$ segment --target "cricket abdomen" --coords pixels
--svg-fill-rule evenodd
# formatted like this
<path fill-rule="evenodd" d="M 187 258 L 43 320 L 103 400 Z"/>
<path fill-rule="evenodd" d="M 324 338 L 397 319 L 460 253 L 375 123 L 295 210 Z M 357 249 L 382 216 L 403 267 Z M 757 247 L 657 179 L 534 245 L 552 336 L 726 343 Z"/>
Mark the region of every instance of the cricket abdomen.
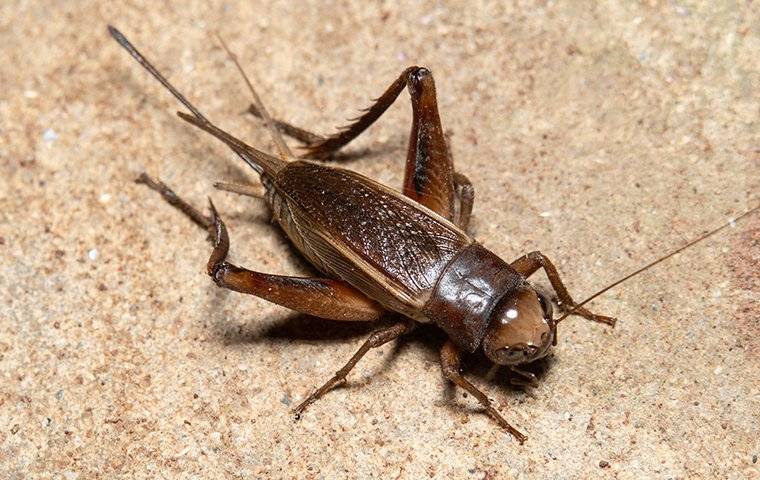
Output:
<path fill-rule="evenodd" d="M 421 321 L 428 321 L 422 310 L 447 263 L 473 241 L 468 236 L 449 221 L 393 190 L 354 172 L 303 161 L 291 162 L 271 180 L 265 181 L 269 201 L 275 217 L 299 250 L 320 270 L 343 279 L 386 307 Z"/>

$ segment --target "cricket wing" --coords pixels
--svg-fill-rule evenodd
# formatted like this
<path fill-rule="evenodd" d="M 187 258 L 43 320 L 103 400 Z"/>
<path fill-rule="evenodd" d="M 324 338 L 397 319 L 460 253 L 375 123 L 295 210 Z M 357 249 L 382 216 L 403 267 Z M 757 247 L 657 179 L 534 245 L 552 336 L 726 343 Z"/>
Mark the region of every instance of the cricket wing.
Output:
<path fill-rule="evenodd" d="M 321 269 L 347 281 L 367 295 L 389 308 L 416 318 L 429 297 L 436 282 L 447 263 L 472 240 L 451 222 L 393 190 L 355 172 L 304 161 L 289 163 L 274 179 L 274 186 L 286 204 L 290 218 L 286 220 L 292 233 L 285 228 L 305 255 Z"/>

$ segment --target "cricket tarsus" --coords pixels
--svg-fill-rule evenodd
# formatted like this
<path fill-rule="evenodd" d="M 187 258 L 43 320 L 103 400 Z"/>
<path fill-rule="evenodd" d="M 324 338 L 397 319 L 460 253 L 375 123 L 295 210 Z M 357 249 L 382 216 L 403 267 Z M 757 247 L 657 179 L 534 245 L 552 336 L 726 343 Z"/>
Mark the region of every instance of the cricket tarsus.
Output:
<path fill-rule="evenodd" d="M 526 436 L 508 423 L 493 405 L 486 395 L 465 378 L 461 373 L 461 361 L 462 351 L 450 339 L 443 347 L 440 354 L 441 366 L 443 375 L 449 380 L 473 395 L 486 410 L 489 415 L 503 428 L 514 437 L 522 444 L 527 440 Z"/>
<path fill-rule="evenodd" d="M 572 310 L 574 314 L 582 317 L 588 320 L 605 324 L 611 327 L 615 327 L 616 319 L 608 316 L 595 314 L 584 308 L 577 308 L 577 305 L 568 291 L 558 271 L 551 260 L 540 251 L 533 251 L 517 259 L 510 264 L 515 270 L 527 278 L 540 269 L 543 269 L 552 287 L 557 295 L 559 301 L 559 305 L 565 310 Z"/>
<path fill-rule="evenodd" d="M 341 369 L 323 385 L 312 393 L 293 410 L 296 419 L 300 419 L 302 413 L 307 407 L 339 383 L 345 381 L 347 375 L 364 356 L 373 348 L 379 347 L 393 340 L 410 331 L 413 327 L 413 323 L 407 319 L 402 319 L 389 326 L 381 328 L 373 332 L 357 351 Z"/>
<path fill-rule="evenodd" d="M 655 266 L 660 263 L 709 238 L 746 217 L 760 210 L 760 204 L 733 218 L 718 227 L 702 235 L 671 252 L 657 259 L 603 288 L 565 312 L 555 323 L 558 323 L 581 309 L 584 305 L 613 288 Z"/>
<path fill-rule="evenodd" d="M 140 183 L 159 193 L 167 202 L 185 214 L 195 223 L 206 230 L 209 230 L 213 224 L 212 218 L 205 215 L 191 205 L 180 197 L 170 188 L 160 180 L 155 180 L 143 172 L 139 176 L 134 182 Z"/>

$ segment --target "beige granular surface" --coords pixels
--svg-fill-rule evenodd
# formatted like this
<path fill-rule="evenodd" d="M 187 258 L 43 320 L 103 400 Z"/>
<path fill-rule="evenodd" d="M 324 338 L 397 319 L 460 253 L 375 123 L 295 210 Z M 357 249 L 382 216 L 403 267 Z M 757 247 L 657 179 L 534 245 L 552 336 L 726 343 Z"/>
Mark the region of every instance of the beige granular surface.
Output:
<path fill-rule="evenodd" d="M 524 2 L 508 8 L 482 2 L 426 3 L 399 8 L 371 2 L 177 2 L 170 5 L 138 0 L 127 2 L 0 2 L 0 478 L 467 478 L 758 478 L 760 448 L 759 304 L 760 219 L 756 216 L 593 301 L 593 310 L 621 318 L 614 331 L 575 318 L 562 324 L 560 342 L 536 389 L 526 393 L 509 387 L 503 371 L 490 381 L 475 356 L 467 363 L 474 380 L 530 439 L 522 448 L 494 424 L 473 401 L 445 384 L 436 359 L 444 337 L 429 328 L 368 355 L 351 375 L 347 385 L 328 394 L 295 423 L 289 409 L 350 356 L 372 327 L 302 317 L 257 299 L 217 289 L 203 271 L 210 250 L 204 233 L 134 180 L 141 170 L 159 176 L 199 206 L 211 194 L 231 230 L 233 262 L 271 273 L 308 272 L 259 202 L 213 190 L 213 181 L 255 179 L 227 149 L 174 117 L 179 106 L 107 36 L 106 23 L 116 24 L 214 120 L 262 149 L 273 148 L 262 125 L 241 114 L 249 100 L 244 86 L 211 35 L 218 28 L 257 79 L 274 114 L 325 133 L 370 103 L 409 64 L 427 65 L 435 73 L 442 115 L 458 166 L 476 185 L 474 237 L 508 260 L 537 248 L 553 258 L 578 299 L 755 204 L 760 183 L 759 91 L 760 18 L 757 2 Z M 349 166 L 390 185 L 400 186 L 410 117 L 407 94 L 347 152 L 369 152 Z"/>

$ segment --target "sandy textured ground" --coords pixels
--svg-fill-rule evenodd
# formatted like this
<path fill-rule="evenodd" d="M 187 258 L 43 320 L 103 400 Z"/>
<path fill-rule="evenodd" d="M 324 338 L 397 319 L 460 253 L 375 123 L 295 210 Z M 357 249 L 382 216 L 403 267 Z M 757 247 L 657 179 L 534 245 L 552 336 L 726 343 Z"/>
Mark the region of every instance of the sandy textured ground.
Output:
<path fill-rule="evenodd" d="M 594 310 L 621 318 L 615 331 L 575 319 L 564 323 L 554 358 L 545 364 L 540 386 L 529 394 L 509 388 L 502 375 L 489 382 L 476 357 L 467 365 L 507 417 L 530 437 L 522 448 L 494 425 L 470 399 L 445 385 L 436 360 L 443 338 L 430 328 L 367 356 L 344 387 L 330 393 L 295 423 L 288 409 L 354 352 L 370 328 L 302 318 L 263 301 L 217 289 L 202 271 L 209 249 L 202 232 L 133 179 L 143 170 L 159 176 L 200 205 L 211 194 L 231 227 L 234 262 L 270 272 L 301 273 L 305 269 L 259 203 L 212 190 L 213 181 L 253 178 L 228 151 L 175 118 L 176 105 L 106 34 L 106 23 L 115 23 L 213 118 L 263 149 L 272 147 L 261 125 L 240 114 L 248 99 L 240 80 L 210 35 L 218 28 L 258 78 L 274 113 L 326 133 L 378 95 L 405 65 L 428 65 L 436 75 L 444 126 L 451 131 L 457 165 L 477 186 L 473 234 L 507 260 L 537 248 L 552 257 L 579 298 L 752 205 L 760 185 L 759 92 L 760 17 L 757 2 L 523 2 L 507 7 L 471 2 L 425 2 L 402 8 L 357 2 L 311 2 L 293 9 L 288 2 L 185 2 L 155 7 L 156 2 L 12 1 L 0 3 L 0 478 L 41 478 L 758 478 L 760 447 L 758 358 L 760 223 L 758 215 L 594 301 Z M 391 185 L 400 185 L 410 114 L 406 96 L 349 151 L 370 151 L 350 166 Z"/>

